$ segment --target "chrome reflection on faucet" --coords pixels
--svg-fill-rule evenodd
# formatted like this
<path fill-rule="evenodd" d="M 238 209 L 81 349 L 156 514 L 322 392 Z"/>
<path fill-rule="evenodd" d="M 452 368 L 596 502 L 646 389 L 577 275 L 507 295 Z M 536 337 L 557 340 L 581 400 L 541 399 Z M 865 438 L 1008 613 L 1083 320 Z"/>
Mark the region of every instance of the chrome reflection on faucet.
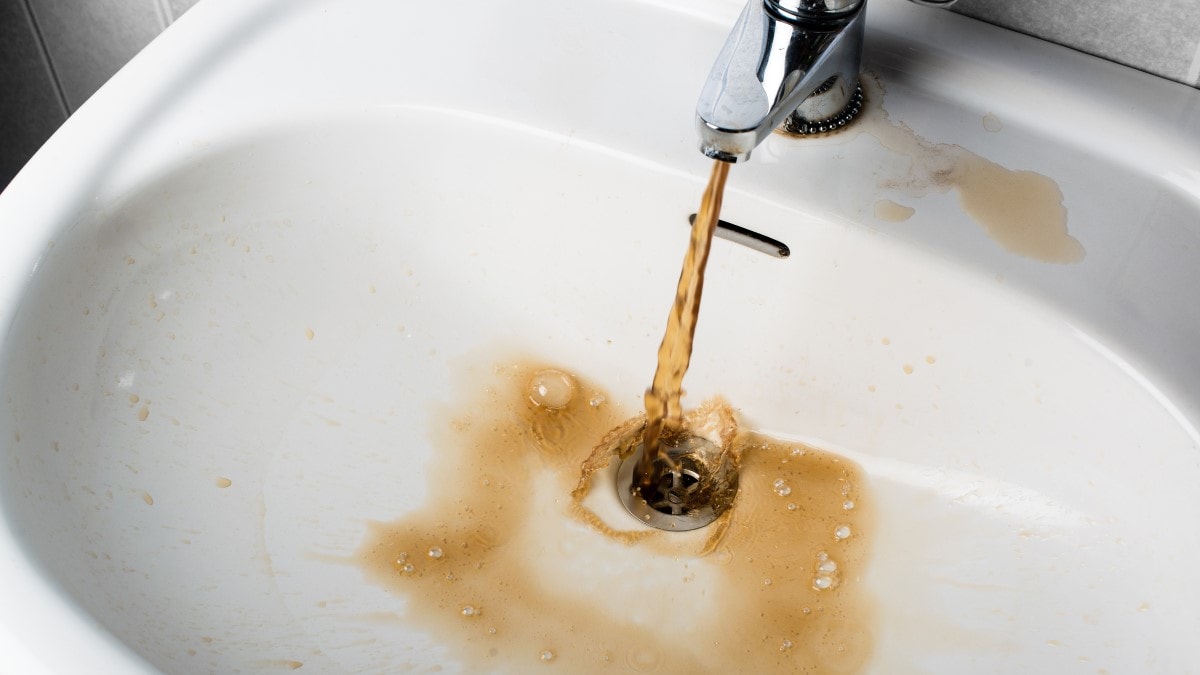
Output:
<path fill-rule="evenodd" d="M 701 93 L 696 109 L 701 151 L 708 157 L 729 162 L 747 161 L 751 153 L 775 128 L 784 125 L 787 130 L 801 134 L 831 131 L 847 124 L 862 107 L 862 95 L 858 82 L 864 30 L 866 0 L 749 0 L 716 60 Z"/>

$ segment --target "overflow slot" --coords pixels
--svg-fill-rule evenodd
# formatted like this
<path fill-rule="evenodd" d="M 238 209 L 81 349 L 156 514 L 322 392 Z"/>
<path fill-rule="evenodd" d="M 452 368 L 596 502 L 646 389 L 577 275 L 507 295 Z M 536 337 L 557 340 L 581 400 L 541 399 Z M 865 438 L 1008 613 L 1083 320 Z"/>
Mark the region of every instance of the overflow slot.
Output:
<path fill-rule="evenodd" d="M 718 220 L 714 236 L 736 243 L 777 258 L 786 258 L 790 256 L 790 248 L 784 243 L 771 237 L 724 220 Z M 694 213 L 688 216 L 689 227 L 693 224 L 698 214 Z"/>

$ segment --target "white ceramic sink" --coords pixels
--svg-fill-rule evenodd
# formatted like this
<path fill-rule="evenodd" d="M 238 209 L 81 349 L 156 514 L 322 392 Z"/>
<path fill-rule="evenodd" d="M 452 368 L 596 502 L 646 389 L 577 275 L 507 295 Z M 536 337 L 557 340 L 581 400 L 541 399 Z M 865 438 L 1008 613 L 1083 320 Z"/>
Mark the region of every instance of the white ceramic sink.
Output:
<path fill-rule="evenodd" d="M 479 404 L 514 387 L 511 363 L 554 365 L 581 378 L 613 421 L 637 413 L 709 162 L 694 149 L 693 105 L 710 63 L 741 5 L 732 1 L 465 2 L 207 0 L 151 45 L 64 126 L 0 197 L 0 498 L 5 516 L 0 534 L 0 672 L 454 672 L 477 669 L 680 670 L 671 645 L 733 616 L 702 590 L 716 562 L 615 544 L 564 515 L 565 494 L 535 473 L 526 489 L 539 510 L 519 534 L 544 597 L 578 608 L 557 632 L 527 636 L 514 624 L 499 645 L 545 644 L 553 659 L 515 648 L 483 664 L 401 591 L 380 584 L 354 561 L 375 522 L 398 522 L 444 491 L 449 423 L 487 423 L 497 412 Z M 952 15 L 892 0 L 871 0 L 866 59 L 869 111 L 854 129 L 826 139 L 771 138 L 731 174 L 723 218 L 785 241 L 793 254 L 780 260 L 724 240 L 715 244 L 686 402 L 724 395 L 751 428 L 830 451 L 863 467 L 860 501 L 873 511 L 866 563 L 846 574 L 871 607 L 852 622 L 865 641 L 856 659 L 813 662 L 826 673 L 1184 673 L 1199 664 L 1200 356 L 1200 92 Z M 1059 189 L 1066 228 L 1025 246 L 1009 224 L 981 225 L 1040 197 L 1026 221 L 1049 228 L 1058 216 Z M 580 651 L 594 620 L 639 638 Z M 653 593 L 670 597 L 670 607 L 623 613 Z M 744 654 L 780 647 L 766 640 L 727 648 Z"/>

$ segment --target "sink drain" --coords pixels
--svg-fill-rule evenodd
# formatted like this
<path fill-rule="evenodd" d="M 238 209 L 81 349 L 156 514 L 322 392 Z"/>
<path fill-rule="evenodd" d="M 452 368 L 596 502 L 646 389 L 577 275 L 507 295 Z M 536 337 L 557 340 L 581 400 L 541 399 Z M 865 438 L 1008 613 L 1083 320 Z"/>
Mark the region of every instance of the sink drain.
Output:
<path fill-rule="evenodd" d="M 674 531 L 688 531 L 703 527 L 713 522 L 732 505 L 737 489 L 737 470 L 715 444 L 699 436 L 687 436 L 671 444 L 663 443 L 658 457 L 651 467 L 653 477 L 646 488 L 639 488 L 635 471 L 644 453 L 644 446 L 640 443 L 618 468 L 617 492 L 626 509 L 641 522 L 659 529 Z"/>

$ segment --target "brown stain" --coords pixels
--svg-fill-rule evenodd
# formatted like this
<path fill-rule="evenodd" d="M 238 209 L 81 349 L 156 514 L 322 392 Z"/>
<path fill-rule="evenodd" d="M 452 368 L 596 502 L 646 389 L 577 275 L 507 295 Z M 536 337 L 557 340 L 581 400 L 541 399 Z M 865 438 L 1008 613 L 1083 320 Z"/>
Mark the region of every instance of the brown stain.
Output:
<path fill-rule="evenodd" d="M 278 669 L 297 670 L 303 667 L 304 663 L 298 660 L 282 659 L 274 659 L 272 660 L 264 660 L 257 662 L 257 665 L 264 669 Z"/>
<path fill-rule="evenodd" d="M 883 220 L 889 222 L 901 222 L 906 221 L 912 217 L 916 212 L 914 208 L 900 204 L 891 200 L 880 200 L 875 203 L 874 210 L 874 214 L 877 219 Z"/>
<path fill-rule="evenodd" d="M 231 479 L 224 477 L 218 477 L 215 481 L 216 487 L 223 489 L 231 487 L 232 483 Z"/>
<path fill-rule="evenodd" d="M 1077 263 L 1085 257 L 1084 246 L 1068 232 L 1068 216 L 1063 194 L 1056 181 L 1045 175 L 1031 171 L 1010 169 L 957 145 L 933 142 L 922 137 L 904 123 L 892 120 L 882 105 L 884 86 L 875 78 L 863 77 L 863 85 L 869 104 L 861 119 L 852 129 L 875 137 L 884 148 L 912 159 L 907 174 L 884 176 L 880 182 L 880 188 L 896 191 L 913 198 L 954 190 L 964 212 L 983 228 L 988 235 L 1005 249 L 1028 258 L 1050 263 Z M 985 127 L 997 125 L 985 119 Z"/>
<path fill-rule="evenodd" d="M 1084 247 L 1067 231 L 1067 211 L 1063 203 L 1063 195 L 1057 183 L 1045 176 L 1031 171 L 1015 171 L 972 155 L 964 160 L 955 178 L 960 201 L 965 211 L 984 227 L 989 235 L 1007 249 L 1026 257 L 1047 262 L 1070 263 L 1081 261 L 1085 255 Z"/>
<path fill-rule="evenodd" d="M 615 458 L 640 438 L 644 417 L 627 418 L 604 401 L 612 398 L 575 374 L 576 394 L 561 410 L 537 406 L 528 397 L 529 381 L 544 365 L 524 362 L 500 368 L 471 388 L 477 391 L 444 410 L 428 481 L 435 488 L 424 507 L 393 523 L 373 523 L 356 556 L 369 579 L 403 597 L 402 621 L 434 635 L 458 655 L 469 670 L 521 672 L 550 665 L 568 672 L 758 672 L 859 673 L 872 653 L 873 605 L 860 581 L 869 553 L 873 520 L 861 470 L 853 462 L 817 449 L 739 431 L 735 440 L 743 460 L 739 494 L 732 509 L 710 527 L 686 534 L 647 529 L 627 514 L 595 508 L 615 504 Z M 561 552 L 577 549 L 600 553 L 572 558 Z M 685 598 L 688 606 L 674 606 L 661 598 Z M 635 572 L 612 576 L 613 566 Z"/>

